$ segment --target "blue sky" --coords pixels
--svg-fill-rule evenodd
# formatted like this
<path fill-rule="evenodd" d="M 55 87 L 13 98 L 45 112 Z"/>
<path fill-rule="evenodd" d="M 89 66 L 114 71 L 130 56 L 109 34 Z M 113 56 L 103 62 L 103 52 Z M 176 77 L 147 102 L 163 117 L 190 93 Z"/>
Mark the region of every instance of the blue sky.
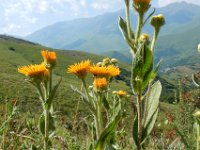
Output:
<path fill-rule="evenodd" d="M 7 34 L 11 35 L 24 36 L 29 34 L 41 28 L 52 24 L 60 21 L 71 20 L 76 18 L 89 17 L 95 16 L 103 13 L 108 12 L 115 11 L 124 8 L 124 0 L 111 0 L 113 1 L 107 0 L 0 0 L 0 16 L 1 20 L 0 25 L 0 34 Z M 183 0 L 152 0 L 152 5 L 155 7 L 160 7 L 164 6 L 173 2 L 178 2 Z M 200 4 L 200 0 L 187 0 L 187 2 L 196 4 Z"/>

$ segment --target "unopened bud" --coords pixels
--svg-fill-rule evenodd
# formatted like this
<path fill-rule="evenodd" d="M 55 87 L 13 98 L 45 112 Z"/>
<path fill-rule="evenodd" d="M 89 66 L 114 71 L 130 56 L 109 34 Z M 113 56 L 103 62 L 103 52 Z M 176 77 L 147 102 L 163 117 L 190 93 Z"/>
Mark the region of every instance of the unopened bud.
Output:
<path fill-rule="evenodd" d="M 198 111 L 193 114 L 195 117 L 200 117 L 200 111 Z"/>
<path fill-rule="evenodd" d="M 117 64 L 118 62 L 118 60 L 114 58 L 112 58 L 111 61 L 112 64 Z"/>
<path fill-rule="evenodd" d="M 108 65 L 110 62 L 110 58 L 106 57 L 108 58 L 104 58 L 102 64 L 104 66 Z"/>
<path fill-rule="evenodd" d="M 162 14 L 158 14 L 160 15 L 154 16 L 152 17 L 151 22 L 150 22 L 153 27 L 158 29 L 165 24 L 165 19 L 163 15 Z"/>
<path fill-rule="evenodd" d="M 98 62 L 96 65 L 99 67 L 103 66 L 102 65 L 102 62 Z"/>
<path fill-rule="evenodd" d="M 146 43 L 148 46 L 150 43 L 150 38 L 148 34 L 144 33 L 140 36 L 139 42 L 140 40 L 140 43 Z"/>
<path fill-rule="evenodd" d="M 198 50 L 197 48 L 198 52 L 200 52 L 200 43 L 198 46 Z"/>

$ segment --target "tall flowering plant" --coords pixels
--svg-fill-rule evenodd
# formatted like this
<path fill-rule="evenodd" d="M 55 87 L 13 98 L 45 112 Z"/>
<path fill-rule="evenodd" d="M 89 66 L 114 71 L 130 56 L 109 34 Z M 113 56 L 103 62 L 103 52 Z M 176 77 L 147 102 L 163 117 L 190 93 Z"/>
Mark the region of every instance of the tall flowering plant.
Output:
<path fill-rule="evenodd" d="M 41 64 L 30 65 L 26 66 L 22 66 L 18 68 L 18 72 L 26 76 L 27 78 L 26 80 L 29 82 L 36 88 L 39 95 L 39 98 L 41 102 L 43 110 L 43 112 L 40 117 L 39 122 L 39 129 L 42 135 L 43 135 L 44 143 L 44 150 L 48 150 L 49 148 L 50 138 L 53 134 L 55 130 L 55 122 L 53 116 L 53 111 L 52 102 L 55 96 L 56 91 L 60 84 L 61 80 L 53 87 L 52 82 L 52 72 L 54 68 L 56 65 L 56 54 L 55 52 L 51 52 L 47 50 L 44 50 L 40 52 L 44 60 Z"/>
<path fill-rule="evenodd" d="M 151 0 L 132 0 L 132 2 L 129 0 L 125 0 L 126 12 L 126 19 L 119 17 L 119 26 L 124 38 L 129 46 L 131 51 L 132 57 L 131 82 L 131 88 L 133 93 L 137 100 L 136 102 L 137 112 L 134 120 L 133 127 L 133 139 L 136 146 L 138 150 L 142 149 L 142 146 L 144 146 L 144 143 L 152 130 L 156 120 L 158 112 L 159 100 L 160 95 L 162 87 L 160 81 L 153 82 L 156 76 L 159 67 L 159 63 L 155 68 L 154 65 L 154 52 L 155 46 L 160 29 L 165 24 L 165 20 L 162 14 L 153 17 L 154 11 L 148 15 L 146 15 L 148 10 L 151 6 Z M 129 11 L 130 5 L 131 2 L 133 7 L 137 13 L 138 17 L 136 32 L 133 32 L 130 21 L 130 13 Z M 142 33 L 142 29 L 147 22 L 151 18 L 150 24 L 153 26 L 154 30 L 153 40 L 151 42 L 149 35 L 145 33 Z"/>
<path fill-rule="evenodd" d="M 68 67 L 67 72 L 75 74 L 81 81 L 84 88 L 84 93 L 76 88 L 72 87 L 74 91 L 78 92 L 82 97 L 83 100 L 90 111 L 93 117 L 93 122 L 94 126 L 91 127 L 92 133 L 92 142 L 89 144 L 88 149 L 102 150 L 106 148 L 112 149 L 116 149 L 118 146 L 115 140 L 115 135 L 116 127 L 122 116 L 123 112 L 121 107 L 122 99 L 126 98 L 127 95 L 125 91 L 119 90 L 121 91 L 115 91 L 112 96 L 109 96 L 110 90 L 110 84 L 115 76 L 119 75 L 120 71 L 116 64 L 118 60 L 106 58 L 101 62 L 92 65 L 90 60 L 83 61 L 75 64 Z M 92 74 L 93 78 L 93 83 L 88 85 L 86 78 L 88 73 Z"/>

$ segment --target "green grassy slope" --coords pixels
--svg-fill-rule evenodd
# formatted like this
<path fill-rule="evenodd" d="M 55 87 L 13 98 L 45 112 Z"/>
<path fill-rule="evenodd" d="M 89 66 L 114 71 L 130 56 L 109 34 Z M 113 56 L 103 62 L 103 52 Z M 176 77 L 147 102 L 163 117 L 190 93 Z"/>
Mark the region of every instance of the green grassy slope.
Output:
<path fill-rule="evenodd" d="M 0 36 L 0 53 L 1 51 L 0 60 L 0 69 L 1 67 L 0 76 L 0 84 L 1 82 L 0 91 L 0 102 L 7 98 L 8 100 L 15 99 L 19 100 L 20 104 L 20 107 L 23 107 L 23 111 L 29 110 L 31 105 L 32 110 L 38 111 L 40 106 L 39 100 L 37 98 L 37 94 L 32 86 L 24 80 L 26 78 L 17 72 L 17 67 L 22 65 L 26 65 L 35 63 L 39 63 L 43 60 L 40 55 L 40 50 L 48 48 L 21 40 L 6 36 Z M 69 65 L 79 61 L 89 59 L 95 62 L 101 61 L 103 57 L 87 53 L 75 51 L 67 51 L 57 50 L 57 65 L 54 72 L 54 76 L 57 82 L 57 80 L 62 77 L 63 80 L 59 88 L 57 96 L 55 102 L 57 109 L 65 113 L 70 115 L 73 111 L 79 99 L 76 93 L 71 90 L 70 85 L 74 85 L 75 86 L 80 87 L 79 81 L 74 75 L 66 73 L 66 67 Z M 129 90 L 129 87 L 122 81 L 118 81 L 112 84 L 115 89 L 120 89 Z M 119 63 L 119 66 L 128 70 L 129 66 L 123 63 Z"/>

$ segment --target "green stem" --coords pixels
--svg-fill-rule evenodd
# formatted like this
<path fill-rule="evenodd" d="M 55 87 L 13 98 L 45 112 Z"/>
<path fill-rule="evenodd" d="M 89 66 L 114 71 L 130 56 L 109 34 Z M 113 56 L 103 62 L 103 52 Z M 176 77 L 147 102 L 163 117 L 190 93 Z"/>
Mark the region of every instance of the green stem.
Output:
<path fill-rule="evenodd" d="M 154 31 L 154 36 L 152 42 L 151 49 L 154 54 L 155 45 L 158 37 L 158 36 L 160 29 L 158 28 L 157 27 Z"/>
<path fill-rule="evenodd" d="M 135 44 L 138 48 L 138 44 L 139 38 L 141 34 L 141 32 L 143 25 L 144 13 L 139 13 L 138 16 L 139 14 L 138 19 L 138 23 L 136 33 Z"/>
<path fill-rule="evenodd" d="M 200 134 L 199 136 L 200 128 L 200 126 L 197 121 L 197 139 L 196 140 L 197 144 L 196 142 L 197 146 L 197 150 L 199 150 L 199 138 Z"/>
<path fill-rule="evenodd" d="M 102 102 L 101 97 L 98 93 L 96 104 L 96 115 L 95 117 L 96 129 L 97 138 L 98 140 L 103 130 L 103 126 L 102 111 Z"/>
<path fill-rule="evenodd" d="M 88 90 L 85 79 L 82 79 L 83 86 L 87 97 L 88 101 L 90 101 L 89 91 Z"/>
<path fill-rule="evenodd" d="M 50 96 L 50 92 L 52 91 L 52 69 L 49 69 L 49 94 Z"/>
<path fill-rule="evenodd" d="M 141 142 L 142 132 L 142 110 L 141 106 L 142 108 L 141 101 L 142 101 L 141 98 L 141 94 L 139 93 L 137 97 L 137 105 L 138 119 L 138 145 L 137 150 L 141 150 L 141 143 L 142 141 Z"/>
<path fill-rule="evenodd" d="M 132 39 L 131 35 L 131 31 L 130 18 L 129 4 L 129 0 L 126 0 L 126 11 L 125 9 L 126 13 L 126 16 L 127 28 L 128 35 L 129 39 Z"/>
<path fill-rule="evenodd" d="M 49 128 L 49 110 L 48 105 L 45 109 L 45 114 L 44 112 L 45 118 L 45 131 L 44 144 L 44 150 L 48 150 L 48 146 L 49 136 L 49 130 L 48 132 Z"/>

